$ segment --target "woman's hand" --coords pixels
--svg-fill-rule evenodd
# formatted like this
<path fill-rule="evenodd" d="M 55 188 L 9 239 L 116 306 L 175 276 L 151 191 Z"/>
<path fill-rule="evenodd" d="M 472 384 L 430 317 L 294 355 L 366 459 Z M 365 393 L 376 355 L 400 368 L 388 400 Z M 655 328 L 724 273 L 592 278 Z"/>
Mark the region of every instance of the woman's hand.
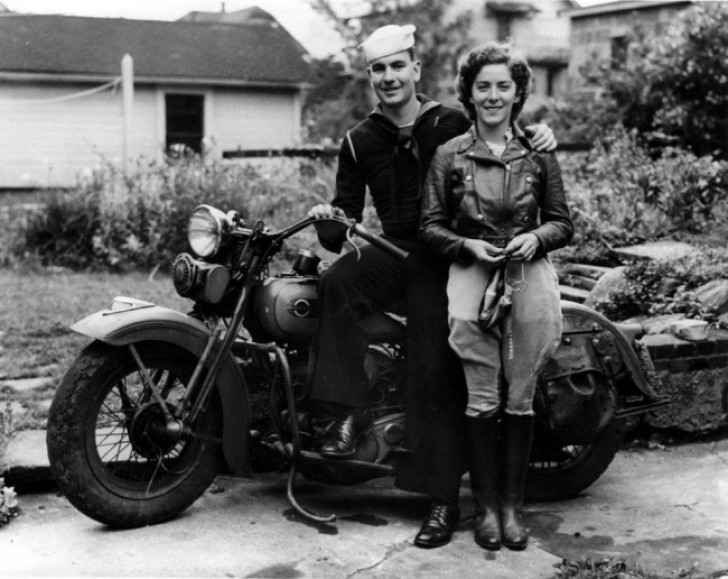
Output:
<path fill-rule="evenodd" d="M 499 248 L 483 240 L 475 239 L 466 239 L 463 245 L 463 249 L 475 259 L 480 261 L 484 261 L 493 264 L 501 263 L 505 258 L 503 249 Z"/>
<path fill-rule="evenodd" d="M 521 261 L 530 261 L 535 255 L 540 245 L 539 240 L 535 234 L 531 233 L 525 233 L 517 236 L 508 244 L 504 250 L 504 254 L 510 259 Z"/>

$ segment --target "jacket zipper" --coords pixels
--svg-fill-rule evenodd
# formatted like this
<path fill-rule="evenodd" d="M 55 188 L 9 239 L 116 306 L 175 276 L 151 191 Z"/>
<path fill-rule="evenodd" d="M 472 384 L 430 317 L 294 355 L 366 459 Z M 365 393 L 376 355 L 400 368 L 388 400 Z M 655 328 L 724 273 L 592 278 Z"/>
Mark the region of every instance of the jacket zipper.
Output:
<path fill-rule="evenodd" d="M 511 170 L 511 166 L 510 162 L 505 162 L 505 176 L 504 180 L 503 201 L 503 207 L 504 213 L 507 208 L 507 204 L 509 200 L 509 196 L 508 193 L 510 186 Z M 504 241 L 507 245 L 507 235 L 506 222 L 503 218 L 502 230 Z"/>

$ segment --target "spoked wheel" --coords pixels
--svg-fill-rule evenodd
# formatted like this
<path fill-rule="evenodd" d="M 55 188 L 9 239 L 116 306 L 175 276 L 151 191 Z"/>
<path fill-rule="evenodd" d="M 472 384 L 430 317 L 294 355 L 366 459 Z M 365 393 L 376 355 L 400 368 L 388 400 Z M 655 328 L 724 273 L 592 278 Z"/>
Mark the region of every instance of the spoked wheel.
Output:
<path fill-rule="evenodd" d="M 168 343 L 141 343 L 135 346 L 145 371 L 141 369 L 128 347 L 113 347 L 96 341 L 84 350 L 63 379 L 49 412 L 47 442 L 51 469 L 62 491 L 73 505 L 86 515 L 108 525 L 119 527 L 132 527 L 153 524 L 168 520 L 192 504 L 209 486 L 219 471 L 222 457 L 221 446 L 222 420 L 219 396 L 214 392 L 206 408 L 189 428 L 181 428 L 183 420 L 168 422 L 168 414 L 186 416 L 191 404 L 178 413 L 197 360 L 189 352 Z M 147 378 L 155 384 L 166 405 L 167 413 L 148 386 Z"/>
<path fill-rule="evenodd" d="M 526 498 L 531 501 L 548 501 L 563 500 L 573 497 L 596 481 L 607 468 L 614 458 L 625 433 L 626 425 L 624 421 L 617 420 L 611 423 L 605 430 L 597 442 L 587 445 L 570 445 L 560 446 L 534 445 L 531 455 L 526 484 Z"/>

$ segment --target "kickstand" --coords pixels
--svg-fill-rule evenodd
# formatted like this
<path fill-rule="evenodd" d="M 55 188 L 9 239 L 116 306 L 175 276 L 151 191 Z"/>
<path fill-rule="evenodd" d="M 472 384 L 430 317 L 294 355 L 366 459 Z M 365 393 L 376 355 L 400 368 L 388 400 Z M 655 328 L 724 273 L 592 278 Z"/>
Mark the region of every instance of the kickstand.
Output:
<path fill-rule="evenodd" d="M 324 515 L 320 515 L 304 508 L 296 500 L 293 493 L 293 487 L 297 473 L 296 466 L 296 461 L 294 460 L 291 464 L 287 487 L 287 497 L 289 502 L 298 513 L 316 522 L 328 523 L 336 520 L 336 514 Z"/>

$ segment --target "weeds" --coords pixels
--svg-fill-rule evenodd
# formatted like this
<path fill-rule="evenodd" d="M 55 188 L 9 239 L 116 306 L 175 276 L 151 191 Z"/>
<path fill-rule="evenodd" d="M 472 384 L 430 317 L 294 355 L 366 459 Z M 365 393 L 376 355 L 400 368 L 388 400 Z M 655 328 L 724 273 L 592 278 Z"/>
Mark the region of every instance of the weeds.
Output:
<path fill-rule="evenodd" d="M 597 561 L 584 557 L 574 561 L 564 559 L 559 565 L 555 575 L 556 579 L 693 579 L 693 569 L 680 569 L 667 575 L 660 575 L 644 570 L 638 565 L 629 563 L 624 560 L 601 559 Z"/>
<path fill-rule="evenodd" d="M 10 522 L 10 520 L 18 515 L 19 511 L 17 496 L 13 487 L 6 487 L 4 479 L 0 477 L 0 527 Z"/>

